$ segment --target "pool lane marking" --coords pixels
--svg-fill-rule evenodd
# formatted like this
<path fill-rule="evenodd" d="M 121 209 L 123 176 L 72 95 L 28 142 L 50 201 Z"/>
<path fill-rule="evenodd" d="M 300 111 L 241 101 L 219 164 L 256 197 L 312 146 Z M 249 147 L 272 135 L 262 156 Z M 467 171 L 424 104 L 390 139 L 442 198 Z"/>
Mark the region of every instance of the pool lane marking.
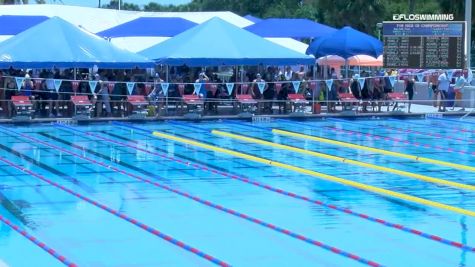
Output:
<path fill-rule="evenodd" d="M 447 186 L 464 189 L 471 190 L 475 190 L 475 186 L 454 182 L 446 180 L 423 175 L 413 173 L 376 165 L 346 158 L 317 152 L 286 145 L 276 143 L 250 137 L 217 130 L 212 130 L 211 133 L 215 135 L 222 136 L 230 138 L 244 141 L 273 147 L 281 149 L 300 153 L 326 159 L 359 166 L 395 174 L 412 178 L 424 181 Z"/>
<path fill-rule="evenodd" d="M 346 142 L 325 138 L 288 131 L 277 129 L 272 129 L 273 133 L 305 139 L 344 147 L 361 150 L 373 152 L 391 156 L 413 160 L 428 163 L 450 167 L 463 170 L 475 172 L 475 167 L 443 161 L 422 157 L 381 149 L 366 146 L 358 145 Z M 335 131 L 350 132 L 355 133 L 355 131 L 341 130 L 335 128 Z M 381 137 L 381 139 L 388 140 L 392 139 L 388 137 Z M 364 134 L 360 133 L 360 135 L 373 136 L 370 134 Z M 326 128 L 333 129 L 331 126 Z"/>
<path fill-rule="evenodd" d="M 0 221 L 7 225 L 8 226 L 12 229 L 20 234 L 51 255 L 65 265 L 69 267 L 77 267 L 78 265 L 69 260 L 64 256 L 58 253 L 58 252 L 39 240 L 37 238 L 30 234 L 25 230 L 21 228 L 13 223 L 8 219 L 7 218 L 0 215 Z M 4 158 L 0 157 L 0 161 Z"/>
<path fill-rule="evenodd" d="M 293 238 L 324 249 L 331 252 L 348 258 L 370 266 L 384 266 L 380 264 L 357 255 L 332 246 L 286 229 L 239 212 L 222 206 L 188 193 L 180 191 L 171 187 L 142 177 L 99 161 L 93 160 L 73 152 L 37 139 L 36 138 L 23 136 L 23 137 L 50 147 L 54 148 L 92 163 L 136 179 L 143 182 L 160 188 L 197 202 L 226 213 L 262 226 Z"/>
<path fill-rule="evenodd" d="M 449 240 L 436 235 L 425 233 L 416 229 L 407 227 L 405 226 L 367 215 L 368 214 L 359 213 L 350 209 L 337 206 L 323 202 L 323 201 L 311 199 L 307 197 L 291 192 L 252 180 L 247 177 L 235 175 L 230 173 L 214 169 L 207 166 L 188 162 L 170 156 L 145 149 L 98 135 L 93 133 L 82 131 L 75 128 L 63 125 L 55 125 L 57 126 L 87 135 L 95 137 L 104 141 L 135 149 L 144 152 L 169 160 L 173 161 L 186 166 L 195 168 L 195 169 L 209 172 L 240 181 L 273 192 L 289 197 L 301 200 L 327 208 L 348 214 L 376 223 L 395 229 L 403 231 L 423 237 L 433 241 L 435 241 L 464 250 L 475 252 L 475 248 L 463 244 L 459 242 Z M 147 132 L 152 133 L 152 130 Z M 148 130 L 140 129 L 144 131 Z"/>
<path fill-rule="evenodd" d="M 450 140 L 454 140 L 471 143 L 475 143 L 475 140 L 460 138 L 453 136 L 449 136 L 436 133 L 423 132 L 421 131 L 411 130 L 404 128 L 398 128 L 385 125 L 379 125 L 375 126 L 366 124 L 364 123 L 332 118 L 327 120 L 329 120 L 344 123 L 352 125 L 359 125 L 374 128 L 385 128 L 402 132 L 430 136 L 442 139 Z M 408 144 L 412 144 L 416 146 L 422 146 L 426 148 L 431 148 L 439 150 L 454 152 L 461 154 L 475 155 L 475 152 L 464 151 L 458 150 L 454 150 L 450 147 L 434 146 L 426 144 L 414 143 L 409 143 L 405 140 L 397 138 L 389 138 L 395 142 L 402 142 Z M 400 123 L 404 121 L 393 119 L 387 119 L 393 121 Z M 376 135 L 372 135 L 376 138 L 382 138 L 386 139 L 386 137 Z M 431 125 L 417 124 L 419 125 L 423 125 L 426 127 L 434 127 Z M 366 135 L 365 133 L 355 132 L 355 133 L 360 135 L 362 134 Z M 460 130 L 452 128 L 449 130 L 458 131 Z M 435 126 L 441 128 L 447 128 L 444 126 Z M 330 127 L 334 129 L 336 128 Z"/>
<path fill-rule="evenodd" d="M 120 212 L 91 199 L 46 178 L 45 177 L 30 170 L 14 163 L 0 156 L 0 161 L 4 162 L 12 167 L 17 169 L 41 180 L 65 192 L 91 204 L 116 216 L 146 231 L 171 243 L 179 247 L 195 254 L 201 257 L 218 265 L 223 266 L 230 266 L 229 264 L 203 252 L 180 241 L 170 236 L 163 233 L 158 230 L 140 222 L 139 221 Z"/>
<path fill-rule="evenodd" d="M 243 153 L 206 144 L 196 141 L 171 135 L 160 132 L 154 131 L 152 135 L 165 139 L 183 143 L 230 155 L 252 161 L 274 166 L 319 178 L 321 179 L 338 183 L 370 192 L 401 199 L 428 206 L 439 208 L 470 216 L 475 216 L 475 211 L 468 210 L 452 206 L 429 200 L 377 187 L 345 179 L 335 176 L 325 174 L 291 165 Z"/>
<path fill-rule="evenodd" d="M 464 124 L 475 125 L 475 122 L 461 120 L 457 120 L 444 118 L 435 118 L 427 117 L 427 119 L 432 120 L 436 120 L 450 122 L 454 122 Z"/>

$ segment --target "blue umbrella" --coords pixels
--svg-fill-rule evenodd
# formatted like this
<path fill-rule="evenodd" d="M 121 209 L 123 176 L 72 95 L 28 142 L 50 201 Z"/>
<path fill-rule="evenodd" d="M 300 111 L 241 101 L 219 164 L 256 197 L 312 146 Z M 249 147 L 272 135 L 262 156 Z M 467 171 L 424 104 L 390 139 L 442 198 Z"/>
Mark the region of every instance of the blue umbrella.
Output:
<path fill-rule="evenodd" d="M 371 36 L 356 30 L 348 26 L 335 32 L 323 37 L 314 40 L 309 46 L 305 53 L 315 55 L 316 58 L 331 55 L 336 55 L 345 59 L 357 55 L 367 55 L 376 58 L 383 53 L 383 46 L 381 41 Z"/>

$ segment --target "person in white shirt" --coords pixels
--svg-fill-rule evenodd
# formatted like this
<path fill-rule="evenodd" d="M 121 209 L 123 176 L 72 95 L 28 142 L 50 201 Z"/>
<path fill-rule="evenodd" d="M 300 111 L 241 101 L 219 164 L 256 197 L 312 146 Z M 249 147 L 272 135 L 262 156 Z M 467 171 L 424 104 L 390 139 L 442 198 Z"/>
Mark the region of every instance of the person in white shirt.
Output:
<path fill-rule="evenodd" d="M 463 92 L 461 92 L 464 86 L 465 86 L 466 80 L 463 75 L 463 71 L 458 78 L 457 76 L 457 78 L 454 87 L 455 95 L 455 99 L 453 103 L 452 109 L 453 111 L 457 104 L 457 102 L 461 101 L 462 93 Z M 463 111 L 464 109 L 462 105 L 459 105 L 463 108 L 461 110 Z"/>
<path fill-rule="evenodd" d="M 438 111 L 441 112 L 445 112 L 446 110 L 446 101 L 450 84 L 450 82 L 447 76 L 447 75 L 446 71 L 444 71 L 439 75 L 438 80 L 438 88 L 440 96 L 441 101 L 439 103 L 439 107 Z"/>

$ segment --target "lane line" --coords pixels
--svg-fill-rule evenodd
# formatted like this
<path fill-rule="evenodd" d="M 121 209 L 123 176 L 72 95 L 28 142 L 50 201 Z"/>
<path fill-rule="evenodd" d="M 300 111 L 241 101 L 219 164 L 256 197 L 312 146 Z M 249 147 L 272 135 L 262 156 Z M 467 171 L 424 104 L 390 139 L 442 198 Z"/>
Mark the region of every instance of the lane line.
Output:
<path fill-rule="evenodd" d="M 116 216 L 121 219 L 131 223 L 136 226 L 146 231 L 171 243 L 177 246 L 216 264 L 225 267 L 231 266 L 229 264 L 203 252 L 180 241 L 168 235 L 163 233 L 158 230 L 147 225 L 125 214 L 113 209 L 87 197 L 80 194 L 53 181 L 46 178 L 45 177 L 30 170 L 14 163 L 0 156 L 0 161 L 1 161 L 21 171 L 39 179 L 65 192 L 91 204 Z"/>
<path fill-rule="evenodd" d="M 352 253 L 347 252 L 338 248 L 328 245 L 324 243 L 275 225 L 247 215 L 200 198 L 190 194 L 159 183 L 128 172 L 99 161 L 94 160 L 73 152 L 49 143 L 27 135 L 19 133 L 16 134 L 32 141 L 61 151 L 103 167 L 136 179 L 143 182 L 163 189 L 177 194 L 207 206 L 224 212 L 240 218 L 265 227 L 293 238 L 303 241 L 307 243 L 324 249 L 331 252 L 348 258 L 370 266 L 377 267 L 384 266 L 374 261 L 369 260 Z M 11 130 L 9 130 L 12 132 L 17 133 Z"/>
<path fill-rule="evenodd" d="M 291 192 L 249 179 L 248 177 L 240 176 L 211 168 L 207 166 L 185 161 L 169 156 L 166 154 L 159 153 L 145 149 L 98 135 L 93 133 L 82 131 L 72 127 L 61 125 L 55 125 L 58 127 L 62 127 L 69 130 L 97 138 L 107 142 L 114 143 L 122 146 L 131 148 L 169 160 L 200 170 L 209 172 L 233 179 L 270 191 L 289 197 L 297 199 L 348 214 L 376 223 L 395 229 L 403 231 L 451 246 L 465 250 L 475 252 L 475 248 L 463 244 L 459 242 L 449 240 L 436 235 L 425 233 L 416 229 L 408 227 L 364 214 L 349 209 L 326 203 L 322 201 L 313 199 Z M 143 131 L 147 131 L 152 134 L 152 131 L 141 129 Z M 135 142 L 132 139 L 131 142 Z"/>
<path fill-rule="evenodd" d="M 69 267 L 77 267 L 77 264 L 76 264 L 69 260 L 64 256 L 59 253 L 58 252 L 39 240 L 37 238 L 30 234 L 25 230 L 21 228 L 13 223 L 8 219 L 7 218 L 0 215 L 0 221 L 1 221 L 12 229 L 20 234 L 48 253 L 52 256 L 59 260 L 60 262 Z M 0 156 L 0 160 L 3 160 L 2 156 L 1 158 Z"/>
<path fill-rule="evenodd" d="M 282 168 L 304 174 L 330 181 L 342 184 L 370 192 L 393 197 L 428 206 L 439 208 L 470 216 L 475 216 L 475 211 L 468 210 L 425 199 L 406 194 L 401 193 L 357 182 L 330 175 L 325 174 L 287 164 L 243 153 L 206 144 L 196 141 L 175 136 L 155 131 L 154 130 L 153 135 L 164 139 L 176 141 L 203 148 L 210 150 L 219 152 L 241 158 L 248 160 Z"/>
<path fill-rule="evenodd" d="M 445 118 L 437 118 L 427 117 L 427 119 L 432 120 L 437 120 L 441 121 L 452 122 L 464 124 L 475 125 L 475 122 L 471 122 L 462 120 L 457 120 Z"/>
<path fill-rule="evenodd" d="M 276 143 L 250 137 L 217 130 L 212 130 L 211 133 L 215 135 L 222 136 L 230 138 L 244 141 L 273 147 L 281 149 L 300 153 L 326 159 L 354 165 L 364 167 L 381 171 L 391 173 L 416 179 L 432 183 L 464 189 L 471 190 L 475 190 L 475 186 L 460 183 L 423 175 L 413 173 L 376 165 L 346 158 L 317 152 L 299 148 L 297 147 L 286 145 Z"/>
<path fill-rule="evenodd" d="M 335 145 L 349 148 L 368 151 L 382 154 L 402 158 L 409 159 L 417 161 L 450 167 L 463 170 L 475 172 L 475 167 L 443 161 L 422 157 L 381 149 L 366 146 L 358 145 L 346 142 L 309 135 L 288 131 L 277 129 L 272 129 L 273 133 L 289 136 L 297 137 L 302 139 L 306 139 Z M 341 130 L 335 128 L 335 131 L 350 132 L 356 133 L 355 131 Z M 390 140 L 392 138 L 387 137 L 383 137 L 379 139 Z M 363 134 L 361 135 L 372 136 L 371 134 Z M 325 127 L 327 128 L 334 129 L 331 127 Z"/>

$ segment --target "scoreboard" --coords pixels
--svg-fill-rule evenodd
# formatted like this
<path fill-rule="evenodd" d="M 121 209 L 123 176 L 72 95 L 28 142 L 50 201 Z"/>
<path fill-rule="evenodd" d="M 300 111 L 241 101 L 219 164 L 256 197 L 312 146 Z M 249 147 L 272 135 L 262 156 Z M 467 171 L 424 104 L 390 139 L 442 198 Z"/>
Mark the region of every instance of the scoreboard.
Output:
<path fill-rule="evenodd" d="M 383 57 L 384 67 L 389 68 L 404 68 L 427 69 L 463 69 L 465 64 L 465 22 L 383 22 L 383 29 L 384 50 Z"/>

